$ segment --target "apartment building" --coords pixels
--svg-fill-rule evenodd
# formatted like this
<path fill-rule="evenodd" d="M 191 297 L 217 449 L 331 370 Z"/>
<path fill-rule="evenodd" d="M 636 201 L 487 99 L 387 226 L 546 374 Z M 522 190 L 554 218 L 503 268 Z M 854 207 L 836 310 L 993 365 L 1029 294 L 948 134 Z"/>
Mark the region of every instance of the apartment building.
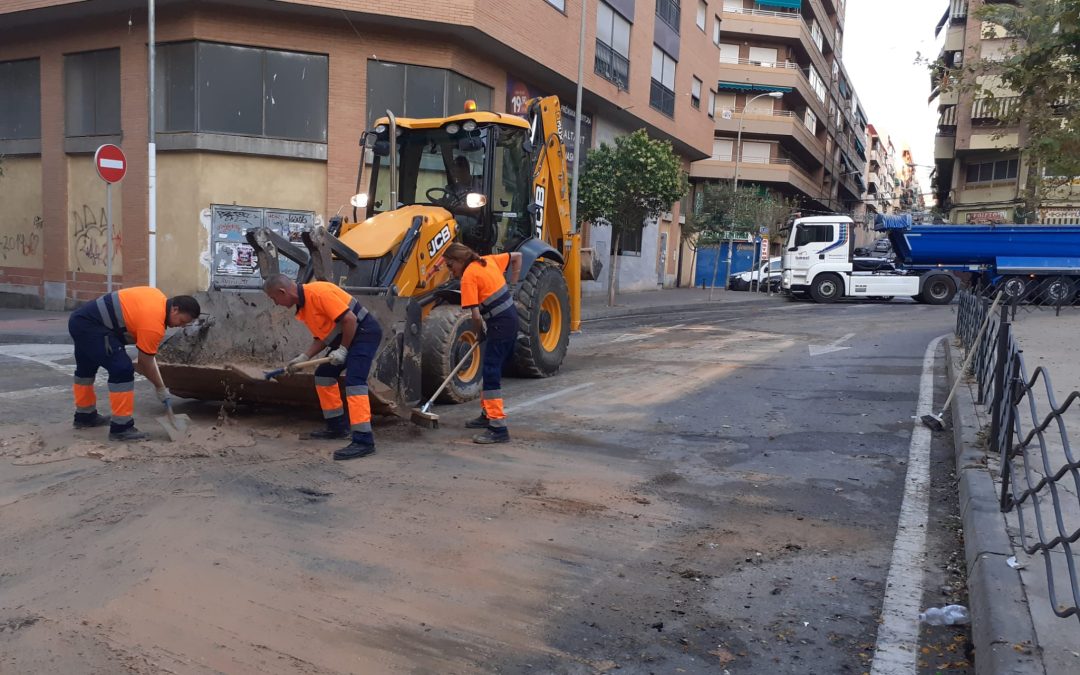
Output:
<path fill-rule="evenodd" d="M 711 39 L 719 50 L 715 89 L 709 91 L 709 109 L 716 123 L 711 157 L 694 163 L 691 178 L 698 184 L 735 178 L 799 201 L 805 213 L 852 212 L 861 201 L 866 186 L 864 179 L 867 156 L 864 133 L 868 122 L 842 62 L 842 52 L 845 4 L 839 0 L 699 0 L 699 12 L 706 13 Z"/>
<path fill-rule="evenodd" d="M 1023 128 L 1003 121 L 1019 100 L 1014 92 L 982 81 L 990 91 L 957 87 L 961 66 L 976 59 L 994 60 L 1004 57 L 1013 41 L 1012 37 L 978 19 L 975 14 L 985 0 L 949 0 L 934 33 L 939 36 L 944 31 L 944 43 L 932 80 L 930 103 L 937 102 L 938 124 L 935 140 L 935 179 L 932 188 L 939 208 L 952 224 L 976 224 L 1014 222 L 1024 219 L 1023 196 L 1026 185 L 1027 164 L 1018 147 Z M 1029 221 L 1045 223 L 1073 223 L 1080 220 L 1080 185 L 1067 185 L 1054 194 Z"/>
<path fill-rule="evenodd" d="M 292 234 L 341 212 L 356 188 L 362 130 L 386 109 L 411 118 L 459 113 L 467 99 L 496 112 L 517 113 L 530 96 L 555 94 L 563 98 L 563 137 L 571 142 L 582 4 L 557 0 L 449 0 L 439 3 L 366 0 L 161 0 L 157 1 L 155 97 L 148 94 L 148 14 L 145 0 L 74 2 L 67 0 L 14 0 L 0 4 L 0 102 L 0 202 L 0 302 L 61 308 L 103 293 L 109 245 L 104 186 L 93 168 L 92 153 L 105 142 L 122 146 L 128 158 L 127 177 L 112 188 L 114 282 L 125 286 L 146 283 L 149 273 L 148 109 L 156 110 L 157 285 L 169 293 L 254 286 L 259 281 L 241 234 L 246 227 L 266 224 Z M 584 149 L 640 128 L 672 143 L 686 165 L 711 155 L 714 124 L 702 99 L 715 77 L 718 49 L 700 25 L 698 13 L 674 0 L 587 0 L 582 139 Z M 622 242 L 619 285 L 622 291 L 674 284 L 679 262 L 679 204 L 668 215 L 647 226 L 639 240 Z M 603 260 L 611 254 L 607 228 L 594 228 L 584 234 Z M 602 292 L 604 282 L 589 282 L 588 291 Z"/>
<path fill-rule="evenodd" d="M 860 203 L 854 208 L 853 217 L 856 224 L 855 245 L 860 247 L 867 245 L 879 236 L 873 230 L 875 215 L 880 214 L 888 214 L 898 212 L 900 208 L 900 189 L 901 183 L 894 168 L 894 161 L 899 157 L 889 136 L 880 130 L 873 124 L 868 124 L 866 128 L 865 143 L 868 150 L 865 179 L 866 187 Z"/>

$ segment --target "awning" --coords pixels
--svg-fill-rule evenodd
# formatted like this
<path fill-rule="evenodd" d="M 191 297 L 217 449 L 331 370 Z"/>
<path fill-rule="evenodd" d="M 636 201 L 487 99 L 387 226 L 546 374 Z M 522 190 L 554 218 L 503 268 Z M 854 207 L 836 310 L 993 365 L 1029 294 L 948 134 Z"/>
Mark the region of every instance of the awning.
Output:
<path fill-rule="evenodd" d="M 850 94 L 847 83 L 842 79 L 839 82 L 839 88 L 840 92 L 844 98 L 848 98 Z"/>
<path fill-rule="evenodd" d="M 754 91 L 773 92 L 773 91 L 787 93 L 792 91 L 792 87 L 784 87 L 761 84 L 726 82 L 720 81 L 717 86 L 718 90 Z"/>
<path fill-rule="evenodd" d="M 801 9 L 802 0 L 757 0 L 756 4 L 763 6 L 769 6 L 786 8 L 791 9 Z"/>
<path fill-rule="evenodd" d="M 865 151 L 865 147 L 863 143 L 857 138 L 853 138 L 855 148 L 860 157 L 865 160 L 866 158 Z"/>

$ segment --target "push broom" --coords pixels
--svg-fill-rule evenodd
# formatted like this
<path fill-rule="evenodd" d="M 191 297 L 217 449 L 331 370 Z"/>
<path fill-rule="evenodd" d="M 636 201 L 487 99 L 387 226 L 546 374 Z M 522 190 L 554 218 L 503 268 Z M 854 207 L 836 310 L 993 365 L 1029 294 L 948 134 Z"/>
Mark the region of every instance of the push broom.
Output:
<path fill-rule="evenodd" d="M 987 328 L 991 318 L 995 313 L 1003 296 L 1003 292 L 999 290 L 990 309 L 987 313 L 971 346 L 960 370 L 938 415 L 925 415 L 921 417 L 921 422 L 933 431 L 944 431 L 946 427 L 943 417 L 958 389 L 960 383 L 967 371 L 977 350 L 977 346 Z"/>

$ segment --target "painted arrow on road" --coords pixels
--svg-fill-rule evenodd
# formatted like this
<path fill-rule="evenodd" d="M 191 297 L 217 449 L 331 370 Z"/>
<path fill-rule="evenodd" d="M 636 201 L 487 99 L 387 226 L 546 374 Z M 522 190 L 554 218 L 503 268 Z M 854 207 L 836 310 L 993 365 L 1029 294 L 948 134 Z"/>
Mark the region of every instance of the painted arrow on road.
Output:
<path fill-rule="evenodd" d="M 811 357 L 825 354 L 850 349 L 850 347 L 840 345 L 854 337 L 855 333 L 850 333 L 841 337 L 827 345 L 809 345 L 809 353 Z"/>

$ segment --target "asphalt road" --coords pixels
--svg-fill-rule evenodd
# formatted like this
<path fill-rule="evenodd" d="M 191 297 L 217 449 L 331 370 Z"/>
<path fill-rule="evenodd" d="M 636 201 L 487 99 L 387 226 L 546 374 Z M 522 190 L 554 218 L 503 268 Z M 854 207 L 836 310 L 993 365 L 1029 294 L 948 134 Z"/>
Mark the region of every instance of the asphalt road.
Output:
<path fill-rule="evenodd" d="M 88 432 L 70 431 L 69 359 L 63 345 L 0 345 L 0 436 L 0 539 L 15 546 L 0 561 L 0 649 L 0 672 L 18 672 L 394 672 L 719 673 L 860 673 L 870 671 L 900 509 L 924 354 L 931 339 L 951 332 L 955 309 L 906 303 L 818 305 L 780 302 L 589 322 L 575 339 L 562 373 L 544 381 L 504 381 L 514 443 L 490 449 L 472 445 L 460 423 L 476 414 L 472 405 L 441 409 L 443 429 L 424 432 L 389 421 L 376 427 L 378 454 L 356 462 L 332 463 L 332 445 L 301 445 L 294 432 L 319 420 L 300 411 L 235 410 L 194 402 L 183 407 L 206 432 L 189 446 L 156 442 L 116 450 Z M 156 401 L 144 382 L 137 389 L 137 416 L 149 431 Z M 955 547 L 939 507 L 931 522 L 931 547 Z M 936 406 L 944 399 L 943 367 L 938 362 Z M 930 550 L 931 561 L 948 561 L 948 551 Z"/>

